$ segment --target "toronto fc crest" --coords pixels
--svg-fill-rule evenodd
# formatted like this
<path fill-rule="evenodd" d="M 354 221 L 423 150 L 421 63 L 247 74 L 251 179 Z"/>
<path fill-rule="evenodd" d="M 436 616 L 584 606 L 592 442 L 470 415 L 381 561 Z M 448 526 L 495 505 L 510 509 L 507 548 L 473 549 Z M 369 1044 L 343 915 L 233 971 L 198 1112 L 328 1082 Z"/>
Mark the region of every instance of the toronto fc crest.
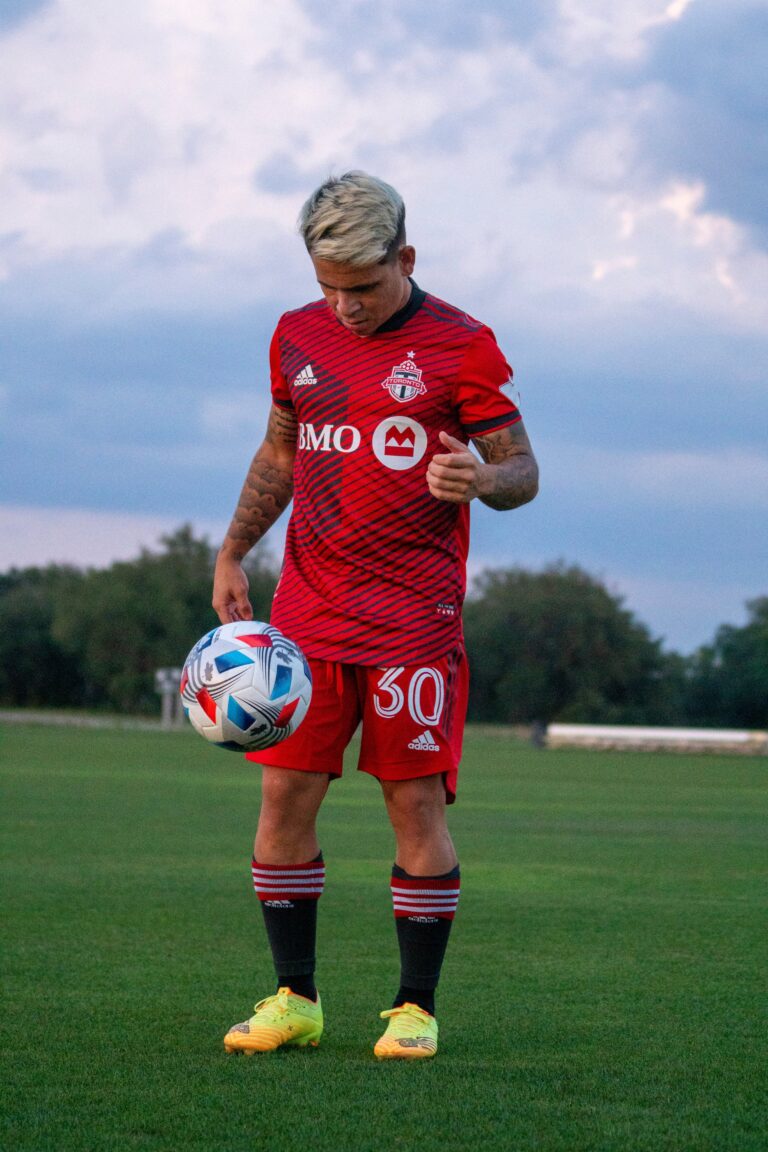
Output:
<path fill-rule="evenodd" d="M 413 358 L 415 353 L 411 351 L 402 363 L 393 367 L 389 376 L 382 382 L 381 386 L 389 391 L 391 396 L 400 403 L 404 403 L 426 392 L 426 387 L 422 381 L 422 371 L 416 367 Z"/>

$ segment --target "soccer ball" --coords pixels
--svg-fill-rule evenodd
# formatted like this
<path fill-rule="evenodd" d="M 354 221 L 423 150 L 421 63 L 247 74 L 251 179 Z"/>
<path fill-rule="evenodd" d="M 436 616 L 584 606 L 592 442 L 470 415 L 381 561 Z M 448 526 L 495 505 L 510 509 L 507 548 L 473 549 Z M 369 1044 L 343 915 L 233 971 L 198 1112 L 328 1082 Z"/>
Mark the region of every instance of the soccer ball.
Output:
<path fill-rule="evenodd" d="M 195 730 L 212 743 L 220 747 L 241 752 L 268 748 L 283 740 L 298 728 L 309 707 L 312 691 L 311 673 L 301 649 L 273 626 L 258 621 L 240 621 L 217 627 L 201 638 L 188 655 L 182 671 L 180 691 L 186 714 Z"/>

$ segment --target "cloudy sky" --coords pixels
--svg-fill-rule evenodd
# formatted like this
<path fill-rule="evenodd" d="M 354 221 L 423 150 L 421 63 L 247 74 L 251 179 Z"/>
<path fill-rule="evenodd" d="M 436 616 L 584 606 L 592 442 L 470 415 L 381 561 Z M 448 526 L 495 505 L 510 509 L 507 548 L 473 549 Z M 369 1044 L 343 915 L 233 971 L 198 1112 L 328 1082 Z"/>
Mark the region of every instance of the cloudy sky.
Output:
<path fill-rule="evenodd" d="M 767 592 L 768 433 L 768 230 L 766 102 L 768 7 L 766 0 L 532 0 L 279 0 L 2 0 L 0 18 L 0 569 L 57 560 L 99 565 L 129 556 L 186 520 L 217 541 L 227 523 L 268 408 L 266 348 L 277 315 L 319 294 L 294 226 L 301 201 L 329 173 L 360 166 L 395 184 L 406 198 L 419 284 L 489 323 L 516 371 L 524 414 L 542 469 L 542 494 L 533 505 L 504 517 L 476 508 L 471 567 L 574 561 L 606 581 L 667 646 L 685 652 L 710 639 L 721 622 L 742 623 L 746 599 Z"/>

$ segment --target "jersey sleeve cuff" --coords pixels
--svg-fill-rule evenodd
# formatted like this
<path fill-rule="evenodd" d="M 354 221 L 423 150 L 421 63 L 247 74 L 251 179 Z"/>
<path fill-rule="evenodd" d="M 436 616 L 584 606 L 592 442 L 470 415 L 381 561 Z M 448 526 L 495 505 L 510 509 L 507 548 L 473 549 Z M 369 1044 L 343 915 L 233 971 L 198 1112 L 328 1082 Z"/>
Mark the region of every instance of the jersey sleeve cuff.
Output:
<path fill-rule="evenodd" d="M 514 424 L 520 421 L 522 417 L 519 410 L 513 409 L 512 411 L 496 417 L 475 423 L 463 425 L 465 431 L 470 437 L 497 430 Z"/>

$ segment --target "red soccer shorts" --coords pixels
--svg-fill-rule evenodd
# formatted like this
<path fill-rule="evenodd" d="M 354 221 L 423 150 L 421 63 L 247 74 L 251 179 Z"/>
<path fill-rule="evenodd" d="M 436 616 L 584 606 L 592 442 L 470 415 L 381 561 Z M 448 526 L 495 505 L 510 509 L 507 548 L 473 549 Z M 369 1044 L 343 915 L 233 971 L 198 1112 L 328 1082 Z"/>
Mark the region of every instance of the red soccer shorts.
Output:
<path fill-rule="evenodd" d="M 338 663 L 309 658 L 313 679 L 313 692 L 309 710 L 297 732 L 270 749 L 246 754 L 247 758 L 263 765 L 341 776 L 344 751 L 362 721 L 362 739 L 357 768 L 383 780 L 403 780 L 442 773 L 444 778 L 447 804 L 454 802 L 468 696 L 468 665 L 463 647 L 430 664 L 383 668 Z"/>

